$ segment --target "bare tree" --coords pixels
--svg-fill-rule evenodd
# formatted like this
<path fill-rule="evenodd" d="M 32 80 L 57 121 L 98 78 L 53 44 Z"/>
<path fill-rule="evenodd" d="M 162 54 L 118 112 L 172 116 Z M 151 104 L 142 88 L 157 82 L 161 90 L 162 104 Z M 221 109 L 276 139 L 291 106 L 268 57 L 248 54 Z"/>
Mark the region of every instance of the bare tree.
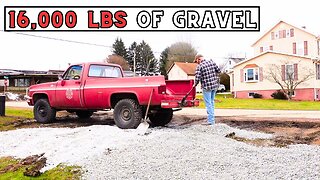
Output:
<path fill-rule="evenodd" d="M 222 72 L 226 72 L 226 71 L 229 61 L 228 59 L 224 59 L 223 61 L 218 64 L 218 66 L 221 71 Z"/>
<path fill-rule="evenodd" d="M 109 63 L 117 64 L 121 66 L 123 70 L 128 70 L 130 69 L 128 64 L 126 60 L 122 57 L 117 55 L 110 55 L 103 61 Z"/>
<path fill-rule="evenodd" d="M 167 69 L 175 62 L 193 62 L 194 58 L 197 53 L 196 49 L 193 47 L 191 43 L 183 42 L 176 42 L 170 46 L 168 52 L 168 56 L 167 61 L 168 59 L 167 68 Z"/>
<path fill-rule="evenodd" d="M 315 73 L 314 74 L 314 70 L 307 67 L 304 67 L 300 61 L 296 63 L 292 63 L 292 61 L 286 60 L 287 61 L 283 61 L 282 65 L 270 64 L 267 68 L 265 76 L 265 78 L 272 82 L 274 82 L 278 84 L 281 88 L 288 98 L 288 100 L 291 100 L 295 90 L 297 86 L 307 81 L 313 77 Z M 298 71 L 298 66 L 299 68 L 299 74 Z"/>

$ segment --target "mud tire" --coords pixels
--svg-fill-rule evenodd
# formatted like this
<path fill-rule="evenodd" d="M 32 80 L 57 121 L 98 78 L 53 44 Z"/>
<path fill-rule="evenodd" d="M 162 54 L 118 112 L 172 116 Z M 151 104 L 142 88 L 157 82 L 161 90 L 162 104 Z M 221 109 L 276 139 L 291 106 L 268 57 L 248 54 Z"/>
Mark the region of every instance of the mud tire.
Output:
<path fill-rule="evenodd" d="M 43 123 L 49 123 L 55 120 L 56 114 L 56 110 L 50 106 L 50 105 L 47 99 L 41 99 L 37 100 L 34 106 L 33 113 L 34 111 L 34 118 L 38 121 L 36 122 Z"/>
<path fill-rule="evenodd" d="M 119 101 L 118 102 L 115 106 L 113 114 L 114 114 L 114 119 L 115 123 L 119 128 L 124 129 L 136 129 L 141 122 L 142 116 L 142 109 L 138 102 L 136 100 L 130 99 L 123 99 Z"/>
<path fill-rule="evenodd" d="M 152 126 L 156 127 L 157 126 L 164 126 L 168 124 L 170 122 L 171 122 L 173 115 L 173 110 L 171 109 L 163 109 L 165 108 L 158 110 L 157 112 L 150 115 L 149 114 L 149 118 L 152 124 Z"/>
<path fill-rule="evenodd" d="M 76 115 L 80 118 L 82 119 L 89 118 L 93 115 L 93 112 L 91 111 L 87 111 L 84 110 L 80 111 L 76 111 Z"/>

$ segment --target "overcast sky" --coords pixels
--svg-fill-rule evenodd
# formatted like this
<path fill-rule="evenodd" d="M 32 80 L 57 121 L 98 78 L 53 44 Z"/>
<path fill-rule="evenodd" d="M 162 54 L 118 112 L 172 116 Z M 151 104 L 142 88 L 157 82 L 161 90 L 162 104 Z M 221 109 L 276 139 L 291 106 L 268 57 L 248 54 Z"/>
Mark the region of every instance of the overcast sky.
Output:
<path fill-rule="evenodd" d="M 320 35 L 320 23 L 318 23 L 318 6 L 314 4 L 317 1 L 267 0 L 236 0 L 230 1 L 226 0 L 216 1 L 194 1 L 185 0 L 181 1 L 163 0 L 159 1 L 141 0 L 130 1 L 126 0 L 116 0 L 112 1 L 102 0 L 88 0 L 84 1 L 78 0 L 66 0 L 62 1 L 46 0 L 39 1 L 35 0 L 1 0 L 0 3 L 0 39 L 0 69 L 39 70 L 59 69 L 64 70 L 68 63 L 74 63 L 88 61 L 101 61 L 106 57 L 111 54 L 111 47 L 117 37 L 121 37 L 127 47 L 134 41 L 138 43 L 144 40 L 150 45 L 156 57 L 167 47 L 176 42 L 181 41 L 189 42 L 196 48 L 199 53 L 203 54 L 207 57 L 221 61 L 230 54 L 239 54 L 239 56 L 253 57 L 251 45 L 260 37 L 277 23 L 282 20 L 298 27 L 305 26 L 316 35 Z M 153 6 L 239 6 L 260 6 L 261 15 L 260 20 L 260 32 L 48 32 L 24 32 L 23 34 L 33 35 L 72 41 L 90 43 L 91 45 L 54 40 L 24 35 L 12 32 L 3 32 L 4 22 L 4 6 L 31 6 L 29 5 L 46 6 Z"/>

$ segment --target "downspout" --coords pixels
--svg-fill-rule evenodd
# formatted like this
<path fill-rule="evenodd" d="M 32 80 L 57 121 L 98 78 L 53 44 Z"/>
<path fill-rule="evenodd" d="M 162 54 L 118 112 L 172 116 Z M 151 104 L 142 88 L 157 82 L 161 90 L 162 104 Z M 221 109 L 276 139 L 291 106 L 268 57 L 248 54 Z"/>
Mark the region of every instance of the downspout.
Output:
<path fill-rule="evenodd" d="M 314 101 L 318 100 L 317 99 L 316 84 L 317 74 L 315 73 L 314 82 Z M 315 60 L 313 60 L 314 68 L 315 68 L 315 72 L 317 71 L 317 64 Z"/>
<path fill-rule="evenodd" d="M 315 70 L 316 74 L 314 80 L 315 81 L 314 84 L 314 99 L 317 100 L 318 100 L 317 93 L 316 85 L 317 79 L 317 74 L 318 76 L 317 71 L 317 67 L 319 62 L 320 52 L 320 46 L 319 42 L 320 40 L 320 36 L 318 36 L 316 40 L 317 40 L 317 43 L 318 55 L 315 60 L 314 63 L 315 61 Z"/>

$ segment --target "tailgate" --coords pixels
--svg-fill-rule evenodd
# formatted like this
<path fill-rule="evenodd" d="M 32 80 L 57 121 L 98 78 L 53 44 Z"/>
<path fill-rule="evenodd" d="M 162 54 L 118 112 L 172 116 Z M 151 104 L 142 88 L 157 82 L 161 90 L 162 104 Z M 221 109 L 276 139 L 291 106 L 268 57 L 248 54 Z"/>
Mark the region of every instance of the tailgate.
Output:
<path fill-rule="evenodd" d="M 167 80 L 166 83 L 166 93 L 169 95 L 173 95 L 175 98 L 173 99 L 180 99 L 184 97 L 191 89 L 194 83 L 194 80 Z M 189 95 L 187 99 L 194 99 L 196 94 L 196 90 L 194 88 L 193 90 Z"/>
<path fill-rule="evenodd" d="M 194 80 L 167 80 L 166 83 L 166 99 L 161 101 L 161 107 L 164 108 L 175 108 L 188 107 L 199 106 L 199 100 L 195 100 L 196 93 L 196 89 L 194 88 L 190 93 L 187 98 L 183 102 L 182 100 L 192 88 L 194 83 Z"/>

